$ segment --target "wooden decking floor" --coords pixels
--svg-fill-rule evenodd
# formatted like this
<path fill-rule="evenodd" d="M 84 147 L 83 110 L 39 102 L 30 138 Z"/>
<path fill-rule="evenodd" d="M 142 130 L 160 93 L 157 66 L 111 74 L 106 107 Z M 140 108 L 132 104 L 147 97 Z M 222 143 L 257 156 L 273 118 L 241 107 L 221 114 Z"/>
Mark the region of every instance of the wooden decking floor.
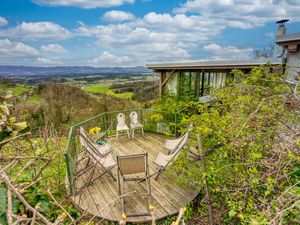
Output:
<path fill-rule="evenodd" d="M 121 216 L 121 206 L 120 201 L 118 198 L 118 183 L 114 181 L 107 173 L 76 195 L 71 197 L 74 204 L 80 209 L 96 217 L 112 221 L 118 221 Z M 173 215 L 178 213 L 180 207 L 182 207 L 191 201 L 196 197 L 197 193 L 190 190 L 184 189 L 176 184 L 173 179 L 169 178 L 163 173 L 156 182 L 152 176 L 151 181 L 151 189 L 152 193 L 151 204 L 155 206 L 155 216 L 157 220 Z M 165 136 L 151 133 L 146 133 L 144 139 L 140 134 L 136 134 L 134 140 L 128 140 L 127 136 L 120 136 L 118 142 L 115 137 L 109 138 L 109 143 L 114 147 L 114 156 L 119 155 L 125 155 L 148 152 L 150 174 L 154 173 L 157 169 L 153 162 L 159 151 L 165 153 L 167 152 L 163 147 Z M 127 211 L 135 213 L 144 212 L 148 209 L 148 204 L 147 199 L 142 199 L 142 197 L 137 196 L 130 198 L 126 198 L 126 207 Z M 145 189 L 145 182 L 139 184 L 127 182 L 125 188 L 126 192 L 130 192 L 135 191 L 139 192 Z M 147 216 L 141 216 L 137 217 L 128 217 L 126 221 L 136 223 L 143 223 L 151 221 L 151 217 Z M 85 174 L 76 180 L 75 185 L 81 186 L 89 174 Z M 112 171 L 115 177 L 117 178 L 117 166 Z"/>

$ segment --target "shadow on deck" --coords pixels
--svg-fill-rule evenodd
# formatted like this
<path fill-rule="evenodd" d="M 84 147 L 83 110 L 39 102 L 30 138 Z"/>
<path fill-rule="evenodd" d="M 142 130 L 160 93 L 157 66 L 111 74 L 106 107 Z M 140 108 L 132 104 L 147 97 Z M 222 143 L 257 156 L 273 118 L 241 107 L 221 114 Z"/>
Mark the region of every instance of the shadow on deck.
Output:
<path fill-rule="evenodd" d="M 71 199 L 77 208 L 99 218 L 114 221 L 119 221 L 121 214 L 121 207 L 118 190 L 118 184 L 107 174 L 82 190 L 79 194 L 71 196 Z M 187 190 L 180 187 L 171 179 L 167 177 L 163 173 L 157 181 L 151 178 L 152 197 L 151 202 L 156 207 L 155 216 L 157 220 L 159 220 L 178 213 L 180 207 L 182 207 L 191 201 L 197 196 L 197 192 L 191 192 L 191 190 Z M 160 152 L 167 153 L 163 147 L 164 141 L 166 137 L 162 135 L 150 133 L 145 133 L 145 139 L 139 134 L 137 134 L 134 140 L 130 140 L 125 136 L 120 136 L 118 142 L 115 137 L 111 137 L 108 139 L 114 150 L 113 155 L 127 155 L 148 152 L 150 173 L 151 174 L 157 171 L 157 167 L 152 163 L 159 151 Z M 126 198 L 126 207 L 127 211 L 136 212 L 142 212 L 146 211 L 148 207 L 146 199 L 142 199 L 142 197 L 136 197 L 134 198 Z M 145 189 L 145 183 L 137 184 L 133 182 L 126 185 L 125 188 L 127 193 L 137 190 L 137 191 Z M 152 218 L 149 216 L 141 216 L 137 217 L 127 217 L 128 222 L 140 223 L 149 222 Z M 75 186 L 81 186 L 87 178 L 89 174 L 85 174 L 74 183 Z M 117 166 L 112 171 L 116 178 L 117 176 Z"/>

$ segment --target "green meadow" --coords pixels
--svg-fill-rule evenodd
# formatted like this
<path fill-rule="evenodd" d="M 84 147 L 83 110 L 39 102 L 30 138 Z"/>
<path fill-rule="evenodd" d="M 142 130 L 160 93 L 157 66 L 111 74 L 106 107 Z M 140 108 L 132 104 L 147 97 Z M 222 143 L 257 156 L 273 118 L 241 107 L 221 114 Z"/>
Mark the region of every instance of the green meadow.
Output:
<path fill-rule="evenodd" d="M 133 93 L 131 92 L 120 93 L 116 93 L 112 90 L 110 89 L 110 85 L 101 84 L 97 84 L 95 85 L 91 85 L 85 86 L 84 85 L 82 89 L 87 92 L 95 94 L 103 93 L 109 95 L 119 98 L 126 99 L 131 99 L 133 95 Z"/>

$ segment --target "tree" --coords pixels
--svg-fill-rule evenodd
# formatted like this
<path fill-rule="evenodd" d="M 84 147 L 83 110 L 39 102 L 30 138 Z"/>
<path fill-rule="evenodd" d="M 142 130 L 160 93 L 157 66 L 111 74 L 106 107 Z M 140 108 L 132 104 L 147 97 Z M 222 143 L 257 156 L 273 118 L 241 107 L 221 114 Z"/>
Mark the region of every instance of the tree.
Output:
<path fill-rule="evenodd" d="M 81 120 L 92 114 L 96 113 L 99 108 L 96 99 L 76 87 L 68 85 L 53 83 L 48 83 L 44 84 L 40 84 L 38 88 L 42 97 L 43 97 L 44 103 L 40 109 L 40 113 L 44 115 L 45 123 L 53 123 L 55 127 L 61 127 L 61 125 L 67 125 L 76 121 Z"/>
<path fill-rule="evenodd" d="M 253 54 L 254 54 L 254 58 L 257 59 L 264 58 L 269 59 L 273 58 L 274 54 L 275 46 L 274 44 L 270 44 L 269 46 L 262 48 L 258 49 L 254 49 Z"/>

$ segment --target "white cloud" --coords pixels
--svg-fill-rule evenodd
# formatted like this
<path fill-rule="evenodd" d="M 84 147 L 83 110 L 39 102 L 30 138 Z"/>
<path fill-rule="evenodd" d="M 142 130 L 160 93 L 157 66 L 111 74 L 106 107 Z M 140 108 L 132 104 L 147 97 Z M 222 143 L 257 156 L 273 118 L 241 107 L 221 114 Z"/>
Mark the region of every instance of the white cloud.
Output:
<path fill-rule="evenodd" d="M 67 51 L 64 47 L 58 44 L 48 44 L 50 45 L 45 45 L 41 46 L 41 51 L 45 53 L 55 53 L 53 54 L 62 53 L 66 53 Z"/>
<path fill-rule="evenodd" d="M 127 56 L 117 56 L 105 51 L 97 58 L 95 58 L 91 60 L 88 60 L 87 63 L 92 65 L 95 66 L 126 66 L 132 63 L 132 59 Z"/>
<path fill-rule="evenodd" d="M 33 0 L 31 1 L 40 5 L 53 6 L 69 6 L 82 8 L 91 9 L 89 8 L 108 7 L 119 6 L 127 3 L 132 4 L 134 3 L 134 0 Z"/>
<path fill-rule="evenodd" d="M 24 56 L 30 57 L 37 56 L 39 53 L 40 52 L 36 49 L 21 42 L 11 42 L 10 40 L 6 39 L 0 39 L 0 57 L 4 57 L 2 58 L 9 57 L 26 57 Z"/>
<path fill-rule="evenodd" d="M 146 14 L 143 18 L 137 18 L 133 20 L 118 24 L 113 24 L 94 26 L 88 26 L 82 23 L 76 31 L 79 36 L 93 37 L 97 39 L 98 46 L 103 50 L 117 52 L 123 55 L 127 55 L 134 59 L 134 64 L 143 64 L 156 61 L 178 61 L 190 59 L 195 52 L 200 50 L 200 46 L 221 32 L 225 28 L 224 21 L 205 21 L 202 16 L 189 16 L 182 14 L 171 15 L 167 13 L 163 14 L 151 13 Z"/>
<path fill-rule="evenodd" d="M 38 57 L 37 60 L 38 64 L 41 65 L 45 65 L 52 66 L 56 65 L 60 65 L 64 64 L 60 61 L 46 58 Z"/>
<path fill-rule="evenodd" d="M 66 29 L 55 23 L 49 22 L 22 22 L 22 23 L 14 28 L 7 29 L 3 30 L 0 30 L 0 36 L 28 40 L 58 40 L 67 39 L 71 37 L 71 32 Z"/>
<path fill-rule="evenodd" d="M 135 19 L 135 16 L 132 14 L 128 12 L 120 11 L 116 10 L 112 10 L 105 13 L 102 17 L 103 20 L 111 22 L 122 22 L 131 20 Z"/>
<path fill-rule="evenodd" d="M 203 49 L 208 57 L 208 59 L 246 59 L 253 58 L 253 49 L 249 47 L 238 47 L 232 46 L 222 47 L 214 43 L 212 44 L 205 45 L 204 44 Z"/>
<path fill-rule="evenodd" d="M 205 0 L 207 1 L 199 0 L 187 0 L 182 6 L 174 10 L 177 13 L 185 13 L 189 12 L 203 15 L 207 21 L 218 19 L 222 19 L 227 22 L 227 27 L 243 28 L 246 29 L 256 27 L 264 24 L 268 22 L 273 22 L 279 19 L 285 18 L 287 17 L 293 19 L 293 21 L 300 21 L 300 1 L 298 0 L 243 0 L 245 1 L 237 0 Z"/>
<path fill-rule="evenodd" d="M 8 24 L 8 22 L 5 18 L 0 16 L 0 26 L 4 26 Z"/>

